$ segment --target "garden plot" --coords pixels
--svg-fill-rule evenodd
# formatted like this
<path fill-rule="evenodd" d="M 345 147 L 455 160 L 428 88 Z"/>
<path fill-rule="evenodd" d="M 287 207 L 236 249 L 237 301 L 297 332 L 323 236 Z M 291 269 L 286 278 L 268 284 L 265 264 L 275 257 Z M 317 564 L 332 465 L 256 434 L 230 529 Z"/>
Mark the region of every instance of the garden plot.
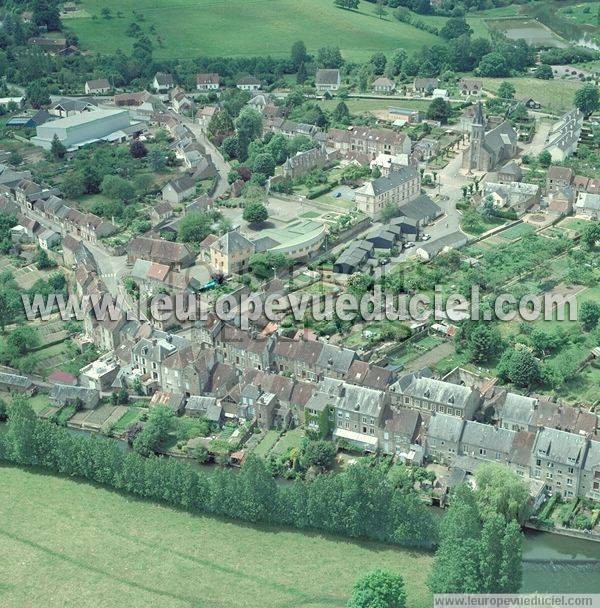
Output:
<path fill-rule="evenodd" d="M 93 410 L 83 410 L 75 414 L 69 421 L 69 426 L 97 431 L 101 429 L 106 423 L 110 424 L 115 423 L 125 414 L 128 409 L 126 406 L 102 405 Z"/>

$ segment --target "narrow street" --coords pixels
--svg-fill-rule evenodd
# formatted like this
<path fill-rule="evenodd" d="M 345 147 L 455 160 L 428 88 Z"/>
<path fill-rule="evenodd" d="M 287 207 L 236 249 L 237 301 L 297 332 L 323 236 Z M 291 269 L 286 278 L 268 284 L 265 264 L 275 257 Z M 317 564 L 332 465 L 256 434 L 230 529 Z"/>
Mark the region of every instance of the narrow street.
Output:
<path fill-rule="evenodd" d="M 208 139 L 199 124 L 188 118 L 179 116 L 182 122 L 192 133 L 200 144 L 205 148 L 206 152 L 210 155 L 215 166 L 219 174 L 219 180 L 213 196 L 216 199 L 225 194 L 229 190 L 228 175 L 231 168 L 228 162 L 224 159 L 220 152 Z"/>

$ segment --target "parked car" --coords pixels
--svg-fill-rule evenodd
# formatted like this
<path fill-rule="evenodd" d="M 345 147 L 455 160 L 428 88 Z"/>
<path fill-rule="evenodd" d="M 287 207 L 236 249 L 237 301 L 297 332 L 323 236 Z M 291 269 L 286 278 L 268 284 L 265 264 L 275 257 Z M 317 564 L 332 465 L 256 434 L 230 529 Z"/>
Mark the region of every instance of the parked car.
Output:
<path fill-rule="evenodd" d="M 383 266 L 389 263 L 390 261 L 390 259 L 386 257 L 382 258 L 379 261 L 380 266 Z"/>
<path fill-rule="evenodd" d="M 424 241 L 426 241 L 430 240 L 431 236 L 428 234 L 423 234 L 422 239 Z"/>
<path fill-rule="evenodd" d="M 414 247 L 414 242 L 408 242 L 404 245 L 405 249 L 406 249 Z"/>

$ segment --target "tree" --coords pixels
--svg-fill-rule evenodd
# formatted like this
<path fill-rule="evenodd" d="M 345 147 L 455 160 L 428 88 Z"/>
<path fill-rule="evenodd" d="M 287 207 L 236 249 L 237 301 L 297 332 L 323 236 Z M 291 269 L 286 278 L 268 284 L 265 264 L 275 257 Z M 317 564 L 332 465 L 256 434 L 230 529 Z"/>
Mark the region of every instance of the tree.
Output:
<path fill-rule="evenodd" d="M 476 498 L 480 512 L 484 515 L 500 514 L 508 520 L 514 519 L 522 523 L 527 519 L 529 507 L 529 491 L 527 486 L 519 476 L 501 463 L 486 463 L 477 469 L 475 476 L 476 482 Z"/>
<path fill-rule="evenodd" d="M 26 87 L 26 95 L 27 99 L 33 108 L 37 109 L 50 104 L 50 99 L 47 86 L 39 80 L 35 80 Z"/>
<path fill-rule="evenodd" d="M 315 466 L 324 469 L 330 469 L 333 465 L 337 449 L 333 442 L 325 440 L 317 440 L 315 441 L 308 441 L 302 450 L 301 459 L 304 466 L 308 467 Z"/>
<path fill-rule="evenodd" d="M 576 91 L 574 98 L 574 105 L 581 110 L 582 113 L 587 117 L 600 108 L 600 94 L 596 85 L 588 83 Z"/>
<path fill-rule="evenodd" d="M 52 139 L 51 148 L 50 152 L 54 160 L 60 160 L 65 157 L 67 152 L 66 148 L 59 139 L 57 135 L 55 134 Z"/>
<path fill-rule="evenodd" d="M 35 464 L 35 443 L 34 432 L 36 416 L 30 406 L 26 397 L 22 395 L 15 395 L 8 409 L 8 430 L 6 436 L 6 443 L 10 456 L 16 463 L 27 465 Z"/>
<path fill-rule="evenodd" d="M 503 55 L 498 52 L 492 52 L 482 57 L 477 68 L 477 73 L 482 76 L 497 77 L 508 76 L 509 70 L 506 61 Z"/>
<path fill-rule="evenodd" d="M 538 161 L 542 167 L 546 168 L 549 167 L 552 162 L 552 158 L 551 153 L 547 150 L 543 150 L 538 156 Z"/>
<path fill-rule="evenodd" d="M 348 10 L 357 9 L 359 4 L 359 0 L 334 0 L 334 4 L 337 6 Z"/>
<path fill-rule="evenodd" d="M 584 228 L 582 232 L 581 240 L 587 249 L 591 251 L 597 248 L 597 247 L 600 242 L 600 222 L 595 221 L 593 222 L 588 222 Z"/>
<path fill-rule="evenodd" d="M 405 608 L 406 604 L 406 593 L 403 578 L 399 575 L 381 569 L 377 569 L 368 573 L 357 581 L 354 585 L 352 595 L 347 605 L 350 608 Z"/>
<path fill-rule="evenodd" d="M 468 348 L 471 361 L 478 363 L 489 361 L 497 355 L 502 346 L 502 342 L 500 334 L 495 326 L 487 324 L 479 324 L 469 333 L 468 342 Z"/>
<path fill-rule="evenodd" d="M 320 68 L 326 68 L 333 69 L 340 68 L 343 62 L 343 61 L 339 47 L 333 46 L 326 46 L 318 49 L 317 54 L 317 63 Z"/>
<path fill-rule="evenodd" d="M 538 361 L 529 350 L 509 348 L 503 354 L 498 365 L 497 371 L 499 377 L 509 380 L 519 387 L 529 387 L 539 381 L 540 377 L 540 370 Z"/>
<path fill-rule="evenodd" d="M 332 114 L 332 117 L 335 122 L 345 122 L 349 118 L 350 114 L 347 105 L 344 101 L 340 101 L 335 108 Z"/>
<path fill-rule="evenodd" d="M 442 124 L 446 123 L 451 114 L 451 106 L 447 101 L 440 97 L 436 97 L 430 104 L 427 110 L 427 118 L 434 120 L 439 120 Z"/>
<path fill-rule="evenodd" d="M 539 79 L 550 80 L 548 79 L 553 79 L 554 76 L 553 71 L 551 66 L 547 64 L 540 64 L 534 72 L 534 76 Z"/>
<path fill-rule="evenodd" d="M 388 222 L 392 219 L 401 215 L 401 211 L 397 205 L 389 201 L 383 208 L 381 214 L 381 219 L 384 224 Z"/>
<path fill-rule="evenodd" d="M 188 243 L 198 243 L 205 239 L 210 234 L 213 221 L 210 215 L 204 212 L 190 212 L 183 216 L 178 226 L 178 241 Z"/>
<path fill-rule="evenodd" d="M 210 455 L 208 449 L 200 444 L 194 449 L 194 456 L 197 461 L 201 464 L 207 463 L 210 458 Z"/>
<path fill-rule="evenodd" d="M 275 160 L 271 154 L 267 152 L 263 153 L 257 154 L 253 161 L 252 168 L 253 172 L 257 173 L 261 173 L 265 175 L 270 176 L 274 175 L 275 169 Z"/>
<path fill-rule="evenodd" d="M 156 451 L 162 441 L 166 438 L 170 428 L 171 420 L 173 416 L 173 412 L 169 407 L 159 405 L 152 409 L 148 415 L 148 419 L 143 428 L 136 437 L 133 443 L 133 447 L 134 451 L 143 456 L 148 456 Z"/>
<path fill-rule="evenodd" d="M 234 133 L 235 128 L 231 117 L 226 109 L 223 109 L 213 115 L 208 124 L 207 131 L 208 138 L 216 145 L 220 145 L 224 139 Z"/>
<path fill-rule="evenodd" d="M 124 203 L 131 202 L 135 196 L 135 190 L 132 184 L 126 180 L 116 175 L 106 175 L 103 179 L 101 185 L 101 190 L 103 194 L 112 199 L 120 201 Z"/>
<path fill-rule="evenodd" d="M 268 218 L 268 211 L 265 205 L 260 202 L 252 202 L 247 204 L 244 208 L 243 215 L 243 219 L 248 222 L 252 224 L 261 224 L 265 222 Z"/>
<path fill-rule="evenodd" d="M 444 26 L 440 29 L 439 34 L 441 37 L 447 40 L 458 38 L 464 35 L 470 35 L 473 31 L 465 19 L 461 17 L 455 17 L 447 20 Z"/>
<path fill-rule="evenodd" d="M 148 155 L 147 161 L 149 166 L 154 173 L 159 173 L 165 170 L 166 164 L 166 155 L 162 150 L 155 148 L 150 151 Z"/>
<path fill-rule="evenodd" d="M 136 138 L 131 144 L 129 149 L 130 155 L 134 158 L 139 159 L 144 157 L 148 154 L 148 150 L 142 141 Z"/>
<path fill-rule="evenodd" d="M 36 253 L 35 261 L 36 265 L 39 270 L 43 270 L 52 268 L 56 267 L 56 263 L 51 259 L 46 251 L 39 246 Z"/>
<path fill-rule="evenodd" d="M 288 261 L 284 254 L 277 254 L 268 252 L 266 253 L 256 253 L 251 256 L 249 262 L 249 266 L 252 273 L 257 277 L 261 279 L 268 279 L 274 276 L 277 270 L 288 265 Z"/>
<path fill-rule="evenodd" d="M 292 65 L 297 72 L 302 64 L 303 65 L 308 58 L 307 55 L 307 50 L 305 45 L 303 41 L 297 41 L 292 45 L 291 52 L 291 57 Z"/>
<path fill-rule="evenodd" d="M 515 86 L 511 82 L 503 81 L 498 88 L 497 94 L 498 98 L 505 100 L 513 100 L 515 96 L 516 90 Z"/>
<path fill-rule="evenodd" d="M 365 294 L 373 287 L 374 281 L 372 277 L 362 272 L 358 272 L 353 274 L 349 277 L 347 286 L 349 292 L 359 298 Z"/>
<path fill-rule="evenodd" d="M 262 116 L 258 111 L 250 107 L 246 107 L 240 113 L 235 122 L 237 141 L 237 158 L 242 162 L 246 160 L 248 147 L 250 143 L 261 135 L 262 131 Z"/>
<path fill-rule="evenodd" d="M 585 331 L 591 331 L 597 326 L 600 319 L 600 304 L 592 301 L 586 301 L 581 306 L 579 312 L 579 318 Z"/>
<path fill-rule="evenodd" d="M 307 73 L 306 69 L 305 64 L 306 63 L 302 62 L 299 67 L 297 73 L 296 80 L 297 84 L 301 85 L 305 83 L 307 78 Z"/>
<path fill-rule="evenodd" d="M 381 52 L 377 52 L 370 57 L 369 64 L 372 66 L 374 75 L 382 75 L 385 69 L 387 61 L 385 54 Z"/>

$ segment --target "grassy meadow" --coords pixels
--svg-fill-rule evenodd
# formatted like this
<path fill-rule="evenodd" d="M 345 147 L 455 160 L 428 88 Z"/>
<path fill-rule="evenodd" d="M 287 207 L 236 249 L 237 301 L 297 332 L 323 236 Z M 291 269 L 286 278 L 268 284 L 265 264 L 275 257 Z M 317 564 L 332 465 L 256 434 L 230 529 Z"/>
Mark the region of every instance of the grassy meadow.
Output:
<path fill-rule="evenodd" d="M 80 608 L 160 606 L 166 608 L 329 608 L 345 606 L 355 580 L 368 569 L 380 567 L 401 573 L 407 582 L 408 604 L 412 608 L 424 608 L 432 604 L 425 582 L 433 556 L 374 543 L 360 543 L 309 533 L 245 525 L 191 514 L 129 497 L 84 483 L 11 467 L 0 467 L 0 577 L 0 605 L 15 608 L 76 606 Z"/>
<path fill-rule="evenodd" d="M 523 78 L 483 78 L 484 86 L 484 90 L 496 93 L 501 83 L 505 81 L 512 83 L 516 90 L 516 99 L 523 99 L 531 97 L 543 105 L 542 110 L 558 113 L 565 112 L 573 107 L 573 100 L 575 93 L 582 85 L 580 82 L 560 79 L 544 80 L 531 77 Z"/>
<path fill-rule="evenodd" d="M 110 53 L 120 48 L 129 52 L 133 41 L 126 33 L 127 28 L 134 19 L 156 44 L 154 53 L 157 58 L 189 58 L 197 56 L 234 56 L 259 55 L 288 56 L 293 42 L 302 39 L 311 52 L 326 44 L 339 46 L 346 59 L 364 60 L 377 51 L 388 52 L 400 47 L 410 51 L 440 41 L 436 36 L 395 20 L 390 10 L 382 20 L 375 13 L 375 4 L 361 2 L 358 11 L 348 11 L 335 7 L 332 1 L 312 0 L 154 0 L 83 0 L 80 16 L 65 20 L 65 24 L 76 32 L 84 46 L 100 53 Z M 106 19 L 100 15 L 104 7 L 111 9 L 112 18 Z M 149 33 L 153 24 L 156 33 Z"/>

